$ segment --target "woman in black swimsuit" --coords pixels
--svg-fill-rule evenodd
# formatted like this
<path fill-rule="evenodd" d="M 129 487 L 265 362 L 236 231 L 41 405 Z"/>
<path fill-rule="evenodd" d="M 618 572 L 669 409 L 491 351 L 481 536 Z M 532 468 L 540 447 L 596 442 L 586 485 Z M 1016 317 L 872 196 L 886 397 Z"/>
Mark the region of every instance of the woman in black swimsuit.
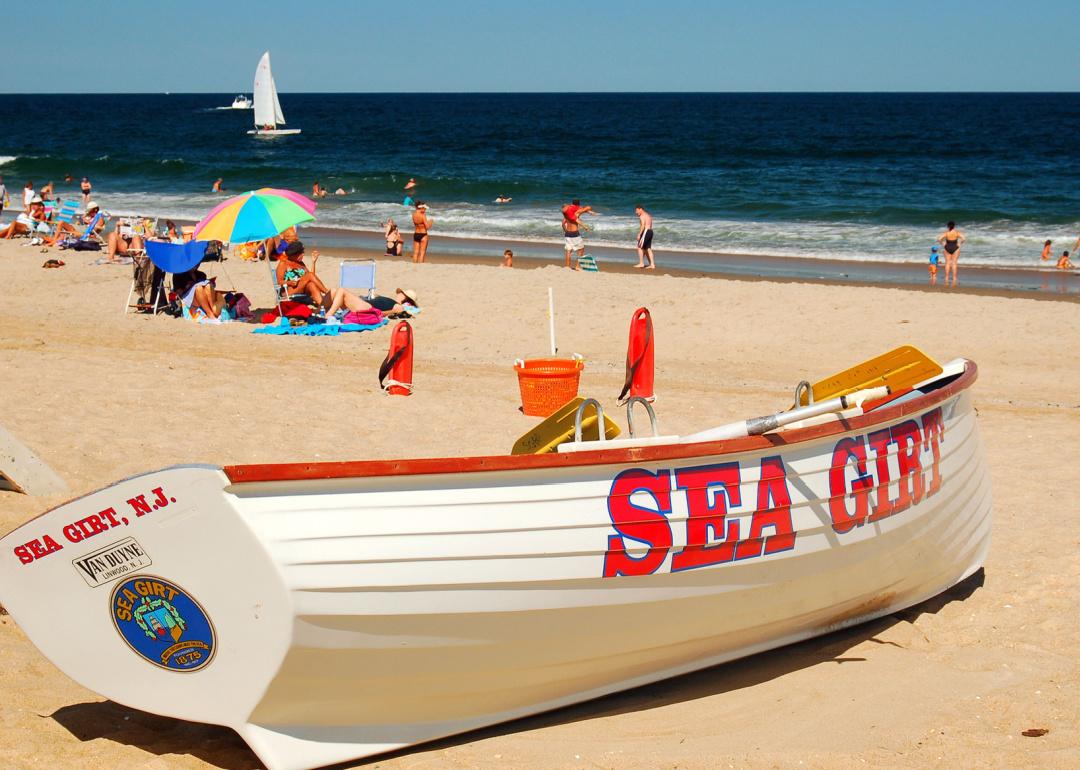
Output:
<path fill-rule="evenodd" d="M 956 227 L 955 222 L 949 221 L 945 232 L 941 234 L 937 240 L 944 247 L 945 257 L 945 285 L 949 286 L 949 278 L 951 273 L 953 286 L 957 285 L 957 266 L 960 249 L 966 238 Z"/>

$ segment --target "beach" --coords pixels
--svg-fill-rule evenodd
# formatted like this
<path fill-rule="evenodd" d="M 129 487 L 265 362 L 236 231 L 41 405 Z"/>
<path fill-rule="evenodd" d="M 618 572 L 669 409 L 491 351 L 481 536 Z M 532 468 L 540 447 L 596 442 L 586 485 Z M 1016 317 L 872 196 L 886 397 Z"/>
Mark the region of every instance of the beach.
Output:
<path fill-rule="evenodd" d="M 1064 767 L 1080 765 L 1080 628 L 1074 606 L 1080 566 L 1075 556 L 1080 515 L 1072 460 L 1080 453 L 1080 334 L 1075 303 L 1052 292 L 965 289 L 961 291 L 816 280 L 739 280 L 684 271 L 610 270 L 588 275 L 562 269 L 557 245 L 548 263 L 525 259 L 513 269 L 500 269 L 496 252 L 448 255 L 434 236 L 428 265 L 378 258 L 377 287 L 385 295 L 399 287 L 416 290 L 423 310 L 415 320 L 415 393 L 406 399 L 382 395 L 375 375 L 387 352 L 389 329 L 321 338 L 258 336 L 249 324 L 201 325 L 168 317 L 123 314 L 131 267 L 89 264 L 97 255 L 53 250 L 46 255 L 18 240 L 0 243 L 0 385 L 8 402 L 2 425 L 51 464 L 71 487 L 71 495 L 36 498 L 0 491 L 0 531 L 7 531 L 50 507 L 130 475 L 181 463 L 225 464 L 503 454 L 538 420 L 522 416 L 513 360 L 547 352 L 547 291 L 554 288 L 559 353 L 586 357 L 580 393 L 598 398 L 617 422 L 626 423 L 615 401 L 623 381 L 628 321 L 637 307 L 649 307 L 655 324 L 657 411 L 663 433 L 684 433 L 786 407 L 798 380 L 817 379 L 902 344 L 914 344 L 941 362 L 963 355 L 980 366 L 974 395 L 994 491 L 994 539 L 984 572 L 924 604 L 856 628 L 599 700 L 354 764 L 379 768 Z M 9 616 L 0 616 L 0 766 L 109 768 L 256 768 L 259 762 L 231 730 L 156 717 L 107 702 L 69 680 L 38 653 Z M 244 291 L 257 309 L 273 304 L 267 264 L 233 259 L 203 265 L 223 289 Z M 332 235 L 300 232 L 310 249 L 324 241 L 317 271 L 336 286 L 339 258 L 363 254 L 337 247 Z M 58 270 L 40 268 L 52 256 L 68 262 Z M 1021 734 L 1032 727 L 1049 730 L 1039 738 Z"/>

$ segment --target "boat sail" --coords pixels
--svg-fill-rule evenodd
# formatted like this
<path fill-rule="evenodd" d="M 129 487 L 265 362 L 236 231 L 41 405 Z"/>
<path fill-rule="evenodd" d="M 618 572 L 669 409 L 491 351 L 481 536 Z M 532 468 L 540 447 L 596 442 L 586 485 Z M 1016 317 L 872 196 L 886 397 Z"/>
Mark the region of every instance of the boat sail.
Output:
<path fill-rule="evenodd" d="M 269 52 L 267 50 L 261 58 L 256 69 L 254 84 L 254 120 L 255 128 L 247 133 L 264 136 L 299 134 L 301 129 L 284 129 L 277 126 L 285 124 L 285 120 L 278 97 L 275 83 L 271 69 Z"/>

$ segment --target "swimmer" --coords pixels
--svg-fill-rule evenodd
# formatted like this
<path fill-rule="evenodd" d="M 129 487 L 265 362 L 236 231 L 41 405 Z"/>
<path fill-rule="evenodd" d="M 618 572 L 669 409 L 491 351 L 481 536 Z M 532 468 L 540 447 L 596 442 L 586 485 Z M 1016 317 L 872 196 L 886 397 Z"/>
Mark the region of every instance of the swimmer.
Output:
<path fill-rule="evenodd" d="M 223 178 L 217 178 L 212 187 L 212 192 L 215 193 L 224 192 L 223 182 Z"/>
<path fill-rule="evenodd" d="M 335 190 L 334 194 L 337 196 L 343 196 L 347 195 L 347 192 L 342 188 L 340 187 Z"/>
<path fill-rule="evenodd" d="M 325 197 L 327 193 L 326 189 L 321 186 L 317 179 L 312 186 L 312 198 L 320 198 Z"/>
<path fill-rule="evenodd" d="M 963 233 L 956 228 L 955 222 L 949 221 L 945 232 L 941 234 L 937 240 L 944 247 L 945 257 L 945 285 L 948 286 L 950 275 L 952 276 L 952 285 L 957 286 L 958 261 L 960 249 L 966 239 Z"/>
<path fill-rule="evenodd" d="M 1044 246 L 1041 257 L 1042 260 L 1050 260 L 1051 247 L 1052 241 L 1048 239 L 1045 241 Z"/>
<path fill-rule="evenodd" d="M 512 197 L 500 195 L 494 200 L 494 204 L 504 204 L 512 202 Z"/>
<path fill-rule="evenodd" d="M 1068 270 L 1074 268 L 1073 263 L 1069 260 L 1069 251 L 1064 251 L 1062 255 L 1058 261 L 1056 267 L 1059 269 Z"/>

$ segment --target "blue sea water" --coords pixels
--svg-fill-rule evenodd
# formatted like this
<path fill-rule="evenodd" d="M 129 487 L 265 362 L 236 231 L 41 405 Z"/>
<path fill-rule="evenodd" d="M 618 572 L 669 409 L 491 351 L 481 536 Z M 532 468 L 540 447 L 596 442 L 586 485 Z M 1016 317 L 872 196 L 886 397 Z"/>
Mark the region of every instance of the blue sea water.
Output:
<path fill-rule="evenodd" d="M 1080 231 L 1080 94 L 280 94 L 285 116 L 302 134 L 271 139 L 248 136 L 252 112 L 228 110 L 234 95 L 0 95 L 0 170 L 14 199 L 26 179 L 56 182 L 61 197 L 78 186 L 61 183 L 65 174 L 91 177 L 95 195 L 108 211 L 198 219 L 220 200 L 209 189 L 219 175 L 230 192 L 271 185 L 309 192 L 315 179 L 331 190 L 342 186 L 350 195 L 321 202 L 317 224 L 352 230 L 375 231 L 386 216 L 404 217 L 401 187 L 414 176 L 436 222 L 435 234 L 559 243 L 559 205 L 576 196 L 601 212 L 590 235 L 594 243 L 631 246 L 637 225 L 632 206 L 641 201 L 656 217 L 656 249 L 901 261 L 922 260 L 947 219 L 955 219 L 969 238 L 962 255 L 967 264 L 1034 266 L 1046 237 L 1069 249 Z M 497 195 L 513 196 L 509 206 L 492 203 Z"/>

